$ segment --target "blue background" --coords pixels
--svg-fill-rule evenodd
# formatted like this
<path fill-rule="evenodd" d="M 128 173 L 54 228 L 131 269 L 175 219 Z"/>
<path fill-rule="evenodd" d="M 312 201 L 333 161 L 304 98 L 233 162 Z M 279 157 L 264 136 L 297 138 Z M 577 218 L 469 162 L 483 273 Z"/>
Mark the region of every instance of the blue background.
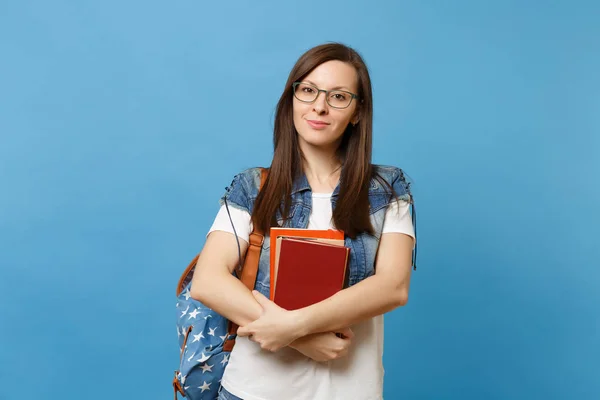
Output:
<path fill-rule="evenodd" d="M 158 1 L 18 1 L 0 3 L 0 399 L 164 399 L 172 397 L 171 381 L 178 357 L 174 296 L 178 276 L 201 247 L 225 187 L 240 169 L 270 163 L 274 107 L 291 67 L 303 51 L 325 41 L 341 41 L 361 51 L 371 69 L 375 100 L 374 162 L 402 166 L 413 179 L 418 211 L 419 257 L 408 306 L 386 316 L 385 399 L 600 399 L 599 247 L 600 99 L 600 3 L 591 1 L 410 1 L 367 4 L 361 1 L 250 2 Z"/>

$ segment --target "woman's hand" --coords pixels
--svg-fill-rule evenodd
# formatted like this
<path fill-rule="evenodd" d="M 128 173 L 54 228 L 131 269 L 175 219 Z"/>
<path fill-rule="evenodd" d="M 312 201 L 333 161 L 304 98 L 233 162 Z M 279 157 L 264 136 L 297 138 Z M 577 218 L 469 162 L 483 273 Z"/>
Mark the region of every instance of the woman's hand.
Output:
<path fill-rule="evenodd" d="M 262 313 L 260 317 L 254 321 L 237 329 L 238 336 L 248 336 L 250 340 L 260 344 L 262 349 L 274 352 L 283 347 L 287 346 L 301 336 L 301 331 L 300 327 L 301 321 L 295 312 L 286 310 L 280 307 L 257 291 L 251 292 L 262 308 Z"/>
<path fill-rule="evenodd" d="M 354 335 L 348 327 L 337 334 L 332 332 L 318 333 L 302 337 L 292 342 L 289 346 L 295 349 L 306 356 L 318 362 L 324 362 L 341 358 L 347 355 L 352 339 Z"/>

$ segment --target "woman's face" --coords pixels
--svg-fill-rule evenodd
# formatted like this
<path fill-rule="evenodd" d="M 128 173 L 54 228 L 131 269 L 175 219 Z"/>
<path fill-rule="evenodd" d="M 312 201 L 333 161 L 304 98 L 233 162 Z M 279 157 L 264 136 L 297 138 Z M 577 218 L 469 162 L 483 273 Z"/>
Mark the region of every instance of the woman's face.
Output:
<path fill-rule="evenodd" d="M 350 99 L 347 94 L 340 94 L 328 95 L 322 91 L 313 103 L 304 102 L 293 96 L 293 118 L 301 147 L 309 146 L 336 149 L 341 141 L 342 136 L 348 124 L 357 122 L 357 99 L 353 99 L 347 108 L 333 108 L 326 100 L 326 96 L 330 96 L 330 103 L 339 105 Z M 358 94 L 358 80 L 357 73 L 354 67 L 347 63 L 335 60 L 321 64 L 305 77 L 302 82 L 323 90 L 341 90 Z M 309 98 L 315 91 L 310 87 L 302 85 L 296 87 L 296 94 L 303 98 Z"/>

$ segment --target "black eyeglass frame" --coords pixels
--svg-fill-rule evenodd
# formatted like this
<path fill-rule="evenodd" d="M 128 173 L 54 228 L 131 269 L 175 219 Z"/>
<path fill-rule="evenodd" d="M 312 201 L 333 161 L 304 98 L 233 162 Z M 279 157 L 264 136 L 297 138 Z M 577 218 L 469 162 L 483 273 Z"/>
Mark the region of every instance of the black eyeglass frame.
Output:
<path fill-rule="evenodd" d="M 327 104 L 333 108 L 338 109 L 344 109 L 349 107 L 352 103 L 353 99 L 359 99 L 358 95 L 348 91 L 338 89 L 332 90 L 328 90 L 320 89 L 314 85 L 309 83 L 297 81 L 292 84 L 294 97 L 300 101 L 306 103 L 312 103 L 317 100 L 320 93 L 324 91 Z M 347 94 L 351 96 L 351 98 L 347 106 L 343 107 L 338 107 L 333 105 L 329 103 L 329 93 L 333 92 L 339 92 Z M 301 99 L 296 96 L 296 87 L 301 84 L 309 86 L 314 89 L 317 93 L 314 100 L 310 101 L 306 101 Z"/>

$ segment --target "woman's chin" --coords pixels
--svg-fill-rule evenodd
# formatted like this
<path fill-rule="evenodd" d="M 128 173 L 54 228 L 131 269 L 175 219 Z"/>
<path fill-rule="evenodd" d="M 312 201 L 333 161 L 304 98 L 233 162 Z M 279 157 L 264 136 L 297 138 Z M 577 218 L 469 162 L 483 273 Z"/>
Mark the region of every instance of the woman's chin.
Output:
<path fill-rule="evenodd" d="M 312 147 L 318 147 L 323 148 L 336 147 L 338 141 L 334 139 L 329 138 L 325 135 L 322 134 L 318 135 L 312 134 L 307 135 L 299 135 L 300 143 Z"/>

